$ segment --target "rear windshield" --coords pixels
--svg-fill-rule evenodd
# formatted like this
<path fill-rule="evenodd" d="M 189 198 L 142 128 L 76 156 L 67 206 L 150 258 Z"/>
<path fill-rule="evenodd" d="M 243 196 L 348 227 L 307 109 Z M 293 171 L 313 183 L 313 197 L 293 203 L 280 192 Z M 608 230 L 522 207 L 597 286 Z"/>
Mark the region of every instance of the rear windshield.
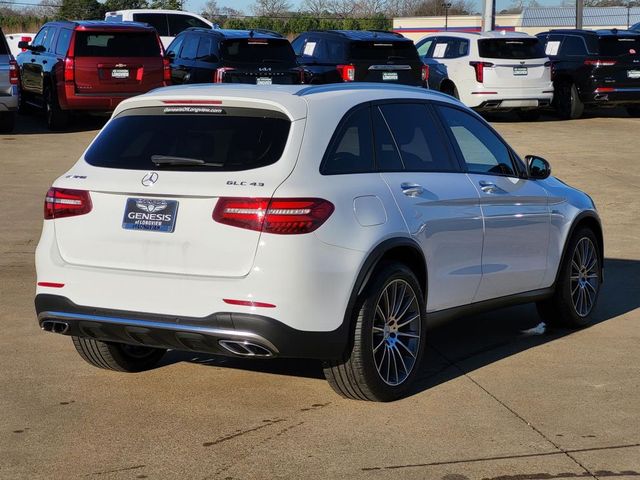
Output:
<path fill-rule="evenodd" d="M 162 108 L 141 108 L 125 112 L 114 119 L 102 130 L 85 155 L 85 159 L 89 164 L 100 167 L 139 170 L 216 171 L 237 171 L 254 169 L 272 164 L 279 160 L 284 150 L 290 129 L 290 120 L 276 112 L 255 109 L 173 106 Z M 216 113 L 191 113 L 195 111 Z"/>
<path fill-rule="evenodd" d="M 251 63 L 255 64 L 272 63 L 280 63 L 288 65 L 296 65 L 296 58 L 293 49 L 288 41 L 284 39 L 240 39 L 236 40 L 228 40 L 223 42 L 220 49 L 221 57 L 226 63 Z"/>
<path fill-rule="evenodd" d="M 640 55 L 640 36 L 630 36 L 620 37 L 613 36 L 609 37 L 600 37 L 599 42 L 599 47 L 600 55 L 605 56 L 616 57 L 624 55 Z"/>
<path fill-rule="evenodd" d="M 508 39 L 489 39 L 479 40 L 478 44 L 480 57 L 500 59 L 525 59 L 542 58 L 546 57 L 543 46 L 537 38 L 510 38 Z"/>
<path fill-rule="evenodd" d="M 419 61 L 417 50 L 413 42 L 406 41 L 400 42 L 379 42 L 371 41 L 369 42 L 354 42 L 351 47 L 351 57 L 353 60 L 372 61 L 404 60 Z"/>
<path fill-rule="evenodd" d="M 150 57 L 159 56 L 161 52 L 158 40 L 155 32 L 88 32 L 76 31 L 75 56 L 82 57 Z"/>

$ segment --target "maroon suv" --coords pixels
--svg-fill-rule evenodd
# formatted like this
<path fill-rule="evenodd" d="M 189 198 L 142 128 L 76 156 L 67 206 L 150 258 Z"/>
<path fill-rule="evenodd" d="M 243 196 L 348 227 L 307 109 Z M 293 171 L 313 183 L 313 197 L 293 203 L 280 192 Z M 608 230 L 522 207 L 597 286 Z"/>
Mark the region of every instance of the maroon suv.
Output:
<path fill-rule="evenodd" d="M 93 111 L 111 111 L 124 99 L 170 83 L 169 63 L 164 57 L 163 47 L 156 31 L 146 24 L 134 23 L 112 23 L 100 21 L 63 21 L 46 23 L 40 30 L 31 43 L 20 42 L 19 46 L 28 50 L 18 55 L 17 60 L 21 73 L 22 87 L 21 107 L 34 106 L 45 109 L 48 128 L 57 129 L 65 127 L 73 110 Z"/>

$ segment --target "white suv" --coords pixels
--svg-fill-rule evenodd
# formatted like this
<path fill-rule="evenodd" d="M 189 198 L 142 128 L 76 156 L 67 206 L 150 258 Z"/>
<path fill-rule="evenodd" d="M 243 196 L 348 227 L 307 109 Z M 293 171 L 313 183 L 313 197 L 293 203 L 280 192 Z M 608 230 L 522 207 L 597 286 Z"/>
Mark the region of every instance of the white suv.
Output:
<path fill-rule="evenodd" d="M 72 336 L 79 355 L 95 366 L 122 371 L 140 371 L 154 367 L 167 348 L 248 357 L 322 358 L 329 383 L 344 397 L 388 401 L 406 393 L 419 368 L 427 326 L 462 313 L 520 302 L 536 302 L 548 322 L 581 327 L 590 321 L 602 279 L 603 241 L 599 218 L 590 197 L 551 177 L 547 161 L 529 156 L 526 165 L 484 120 L 449 96 L 419 88 L 364 83 L 317 86 L 194 85 L 163 88 L 122 102 L 79 161 L 56 181 L 46 196 L 44 229 L 36 253 L 38 319 L 42 329 Z"/>
<path fill-rule="evenodd" d="M 442 83 L 440 89 L 446 93 L 460 99 L 465 105 L 480 110 L 516 110 L 523 119 L 532 120 L 539 116 L 539 107 L 549 107 L 553 97 L 552 66 L 542 46 L 537 38 L 524 33 L 500 31 L 496 32 L 472 33 L 440 32 L 430 34 L 417 43 L 419 54 L 427 65 L 440 64 L 445 66 L 449 80 Z"/>

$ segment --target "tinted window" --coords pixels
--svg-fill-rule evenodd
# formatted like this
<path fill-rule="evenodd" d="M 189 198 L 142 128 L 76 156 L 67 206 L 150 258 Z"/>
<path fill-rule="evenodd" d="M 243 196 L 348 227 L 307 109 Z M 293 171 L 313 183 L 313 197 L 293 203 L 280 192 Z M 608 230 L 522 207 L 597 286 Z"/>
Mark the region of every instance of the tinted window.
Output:
<path fill-rule="evenodd" d="M 228 40 L 221 43 L 220 52 L 220 56 L 226 63 L 280 63 L 288 65 L 294 65 L 296 61 L 295 55 L 290 43 L 285 39 L 239 39 L 237 40 Z"/>
<path fill-rule="evenodd" d="M 328 174 L 360 173 L 373 171 L 373 155 L 372 146 L 373 142 L 369 108 L 361 108 L 349 116 L 345 122 L 341 124 L 339 132 L 332 143 L 323 163 L 322 174 Z"/>
<path fill-rule="evenodd" d="M 497 135 L 479 120 L 469 114 L 453 108 L 438 106 L 446 125 L 451 131 L 462 156 L 470 173 L 499 174 L 514 176 L 515 174 L 509 151 L 506 146 Z"/>
<path fill-rule="evenodd" d="M 571 36 L 566 36 L 563 41 L 560 50 L 560 55 L 571 56 L 582 56 L 587 54 L 585 43 L 581 37 Z"/>
<path fill-rule="evenodd" d="M 442 142 L 440 132 L 426 106 L 422 104 L 396 104 L 394 105 L 382 105 L 380 108 L 392 132 L 400 153 L 405 170 L 426 172 L 451 171 L 455 169 Z"/>
<path fill-rule="evenodd" d="M 75 44 L 75 55 L 79 57 L 150 57 L 159 56 L 161 52 L 158 40 L 154 31 L 143 32 L 88 32 L 76 31 Z"/>
<path fill-rule="evenodd" d="M 351 44 L 350 55 L 354 60 L 370 61 L 391 60 L 418 60 L 417 51 L 413 42 L 406 41 L 398 42 L 370 42 L 356 41 Z"/>
<path fill-rule="evenodd" d="M 437 56 L 439 58 L 458 58 L 464 56 L 468 54 L 469 44 L 468 40 L 460 38 L 438 38 L 438 45 L 442 45 L 446 43 L 446 48 L 439 47 L 440 51 Z"/>
<path fill-rule="evenodd" d="M 426 56 L 429 52 L 430 49 L 432 45 L 436 39 L 432 37 L 431 38 L 427 38 L 418 43 L 417 48 L 417 49 L 419 56 Z"/>
<path fill-rule="evenodd" d="M 113 119 L 100 133 L 85 155 L 85 159 L 89 164 L 102 167 L 139 170 L 222 171 L 236 171 L 254 169 L 275 163 L 281 156 L 287 140 L 290 127 L 290 120 L 266 111 L 245 109 L 226 109 L 225 115 L 205 114 L 163 113 L 163 109 L 153 108 L 140 108 Z M 205 161 L 205 165 L 156 166 L 151 159 L 154 155 L 188 158 Z"/>
<path fill-rule="evenodd" d="M 185 37 L 184 44 L 180 54 L 180 57 L 186 60 L 193 60 L 196 58 L 197 54 L 199 40 L 199 36 L 191 34 L 187 34 Z"/>
<path fill-rule="evenodd" d="M 480 57 L 502 59 L 524 59 L 541 58 L 545 57 L 544 49 L 540 41 L 536 38 L 507 38 L 503 39 L 486 39 L 478 41 L 479 51 Z"/>
<path fill-rule="evenodd" d="M 201 61 L 212 63 L 218 62 L 217 56 L 216 41 L 212 36 L 208 35 L 204 35 L 200 37 L 198 46 L 196 58 Z"/>
<path fill-rule="evenodd" d="M 305 38 L 302 36 L 298 36 L 292 43 L 292 47 L 296 55 L 301 55 L 302 53 L 305 42 Z"/>
<path fill-rule="evenodd" d="M 174 36 L 180 33 L 184 30 L 191 27 L 197 27 L 209 29 L 212 28 L 204 22 L 197 18 L 187 15 L 171 14 L 167 15 L 169 27 L 169 35 Z"/>
<path fill-rule="evenodd" d="M 42 41 L 42 46 L 44 46 L 47 51 L 52 51 L 51 47 L 56 30 L 56 29 L 52 27 L 47 29 L 46 34 Z"/>
<path fill-rule="evenodd" d="M 181 36 L 176 37 L 170 44 L 166 52 L 167 54 L 172 53 L 177 57 L 179 56 L 180 50 L 181 47 L 184 41 L 185 36 L 181 35 Z"/>
<path fill-rule="evenodd" d="M 625 55 L 640 56 L 640 36 L 630 36 L 618 37 L 612 36 L 610 37 L 600 37 L 599 42 L 599 51 L 601 55 L 615 57 Z"/>
<path fill-rule="evenodd" d="M 374 136 L 374 146 L 376 161 L 378 168 L 383 171 L 402 171 L 403 165 L 400 156 L 393 138 L 389 130 L 387 123 L 378 107 L 372 108 L 372 117 Z"/>
<path fill-rule="evenodd" d="M 166 14 L 150 13 L 145 13 L 143 14 L 139 13 L 133 15 L 134 22 L 135 21 L 147 23 L 156 29 L 159 36 L 169 36 Z"/>
<path fill-rule="evenodd" d="M 58 35 L 58 38 L 56 44 L 55 53 L 59 55 L 66 55 L 70 42 L 72 31 L 67 29 L 61 29 Z"/>
<path fill-rule="evenodd" d="M 31 45 L 36 46 L 42 45 L 45 38 L 49 29 L 50 28 L 44 28 L 40 30 L 31 43 Z"/>

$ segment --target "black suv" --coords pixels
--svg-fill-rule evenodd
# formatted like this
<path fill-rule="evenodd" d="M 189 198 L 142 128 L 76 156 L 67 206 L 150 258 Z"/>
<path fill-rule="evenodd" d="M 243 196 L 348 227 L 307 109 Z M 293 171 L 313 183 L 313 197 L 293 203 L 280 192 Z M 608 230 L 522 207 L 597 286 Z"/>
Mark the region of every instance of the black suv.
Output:
<path fill-rule="evenodd" d="M 278 84 L 300 84 L 302 80 L 302 70 L 297 64 L 295 55 L 289 42 L 279 34 L 264 30 L 236 30 L 189 28 L 180 33 L 169 46 L 166 54 L 169 59 L 171 68 L 171 79 L 173 84 L 212 83 Z"/>
<path fill-rule="evenodd" d="M 624 106 L 632 117 L 640 117 L 640 33 L 613 29 L 592 31 L 580 30 L 554 30 L 536 35 L 544 43 L 546 53 L 553 62 L 554 88 L 554 104 L 559 115 L 567 120 L 581 117 L 585 106 Z"/>
<path fill-rule="evenodd" d="M 291 43 L 298 58 L 298 63 L 305 68 L 305 83 L 318 84 L 360 81 L 358 82 L 385 82 L 427 87 L 428 67 L 421 62 L 414 42 L 399 34 L 385 31 L 364 31 L 328 30 L 326 31 L 310 31 L 301 34 Z"/>

